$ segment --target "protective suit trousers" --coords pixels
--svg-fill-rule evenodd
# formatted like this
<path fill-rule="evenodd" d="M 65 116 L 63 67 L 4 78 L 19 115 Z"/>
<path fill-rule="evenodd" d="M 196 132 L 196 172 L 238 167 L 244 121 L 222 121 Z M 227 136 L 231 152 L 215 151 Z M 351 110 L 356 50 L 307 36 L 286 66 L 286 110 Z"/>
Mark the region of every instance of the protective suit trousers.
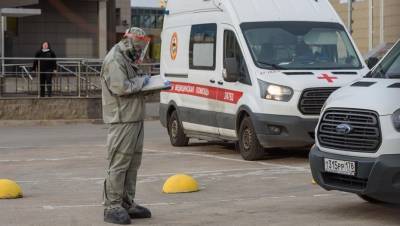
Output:
<path fill-rule="evenodd" d="M 144 133 L 143 128 L 143 122 L 139 122 L 135 123 L 110 124 L 107 142 L 108 150 L 108 167 L 104 185 L 104 203 L 106 208 L 119 207 L 123 205 L 128 206 L 134 205 L 137 175 L 142 159 Z"/>

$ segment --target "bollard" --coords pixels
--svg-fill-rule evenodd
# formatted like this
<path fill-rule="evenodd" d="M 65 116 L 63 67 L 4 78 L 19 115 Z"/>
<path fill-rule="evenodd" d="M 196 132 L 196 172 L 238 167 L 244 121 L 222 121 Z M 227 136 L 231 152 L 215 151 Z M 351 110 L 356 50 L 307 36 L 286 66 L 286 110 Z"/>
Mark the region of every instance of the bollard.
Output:
<path fill-rule="evenodd" d="M 177 174 L 167 179 L 163 187 L 163 192 L 168 194 L 183 193 L 197 192 L 199 189 L 198 183 L 195 179 L 190 176 L 183 174 Z"/>
<path fill-rule="evenodd" d="M 5 179 L 0 179 L 0 199 L 13 199 L 22 198 L 23 196 L 22 190 L 21 189 L 19 185 L 15 182 L 11 180 Z"/>

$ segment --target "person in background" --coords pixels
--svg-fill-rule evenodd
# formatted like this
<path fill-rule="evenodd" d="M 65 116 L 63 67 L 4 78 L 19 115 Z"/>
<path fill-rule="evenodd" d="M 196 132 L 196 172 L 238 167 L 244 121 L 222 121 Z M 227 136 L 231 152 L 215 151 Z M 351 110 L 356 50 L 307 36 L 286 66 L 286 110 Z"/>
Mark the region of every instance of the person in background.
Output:
<path fill-rule="evenodd" d="M 52 96 L 52 80 L 53 74 L 57 72 L 57 65 L 56 60 L 45 60 L 37 59 L 39 60 L 35 60 L 33 66 L 32 71 L 37 72 L 39 77 L 40 77 L 40 97 L 44 97 L 46 93 L 46 88 L 47 90 L 47 96 L 50 97 Z M 36 58 L 56 58 L 56 54 L 55 53 L 51 48 L 49 42 L 46 41 L 42 43 L 41 48 L 40 50 L 36 52 L 35 57 Z"/>
<path fill-rule="evenodd" d="M 105 58 L 102 67 L 101 73 L 102 91 L 103 119 L 105 123 L 109 125 L 107 144 L 108 152 L 108 162 L 104 184 L 104 221 L 109 223 L 120 224 L 131 224 L 131 218 L 151 218 L 151 212 L 146 208 L 135 203 L 136 183 L 138 170 L 141 164 L 143 148 L 144 132 L 143 126 L 145 107 L 145 97 L 141 90 L 150 81 L 150 76 L 146 75 L 141 75 L 137 65 L 141 63 L 148 47 L 149 41 L 142 29 L 133 27 L 127 30 L 123 39 L 112 48 Z"/>

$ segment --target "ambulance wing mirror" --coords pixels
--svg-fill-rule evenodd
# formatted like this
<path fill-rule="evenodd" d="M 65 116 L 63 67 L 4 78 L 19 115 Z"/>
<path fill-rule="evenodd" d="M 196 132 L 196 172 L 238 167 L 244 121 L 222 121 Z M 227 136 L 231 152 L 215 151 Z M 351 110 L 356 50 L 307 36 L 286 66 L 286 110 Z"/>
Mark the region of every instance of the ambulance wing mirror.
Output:
<path fill-rule="evenodd" d="M 223 71 L 223 77 L 226 82 L 234 82 L 238 81 L 239 77 L 239 66 L 237 61 L 236 58 L 226 58 L 225 61 L 225 67 Z"/>

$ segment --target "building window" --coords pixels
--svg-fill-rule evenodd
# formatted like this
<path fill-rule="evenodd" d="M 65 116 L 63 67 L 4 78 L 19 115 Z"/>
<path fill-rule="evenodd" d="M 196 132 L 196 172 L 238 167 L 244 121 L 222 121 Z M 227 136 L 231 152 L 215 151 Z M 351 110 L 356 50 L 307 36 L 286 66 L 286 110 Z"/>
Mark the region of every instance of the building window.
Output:
<path fill-rule="evenodd" d="M 120 8 L 116 8 L 116 15 L 115 13 L 116 19 L 116 23 L 118 26 L 121 25 L 121 9 Z"/>
<path fill-rule="evenodd" d="M 159 9 L 153 9 L 139 8 L 135 8 L 133 9 L 132 10 L 132 25 L 136 26 L 137 27 L 153 29 L 161 29 L 163 25 L 164 14 L 163 10 Z"/>
<path fill-rule="evenodd" d="M 162 15 L 157 15 L 156 22 L 156 28 L 157 28 L 161 29 L 163 26 L 164 16 Z"/>
<path fill-rule="evenodd" d="M 143 27 L 146 28 L 155 28 L 155 16 L 153 15 L 145 15 L 143 18 Z"/>
<path fill-rule="evenodd" d="M 192 26 L 191 33 L 190 44 L 189 59 L 190 69 L 207 70 L 215 70 L 216 46 L 217 28 L 217 24 L 204 24 L 200 25 L 196 25 Z"/>

